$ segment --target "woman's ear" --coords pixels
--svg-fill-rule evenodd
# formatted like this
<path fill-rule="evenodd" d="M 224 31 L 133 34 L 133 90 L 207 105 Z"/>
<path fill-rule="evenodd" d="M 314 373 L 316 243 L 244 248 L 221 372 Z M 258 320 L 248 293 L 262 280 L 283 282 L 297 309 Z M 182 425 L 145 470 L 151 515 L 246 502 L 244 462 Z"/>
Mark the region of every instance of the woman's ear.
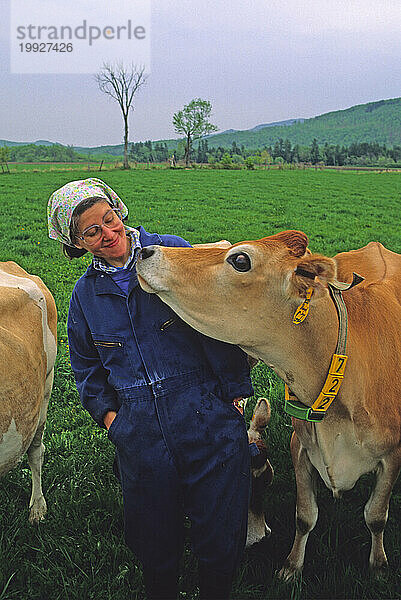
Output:
<path fill-rule="evenodd" d="M 83 249 L 88 249 L 85 247 L 85 243 L 82 240 L 77 237 L 75 237 L 74 245 L 76 248 Z"/>
<path fill-rule="evenodd" d="M 64 255 L 68 257 L 69 259 L 78 258 L 82 257 L 85 253 L 86 255 L 87 250 L 79 248 L 76 246 L 72 247 L 65 244 L 62 245 Z"/>

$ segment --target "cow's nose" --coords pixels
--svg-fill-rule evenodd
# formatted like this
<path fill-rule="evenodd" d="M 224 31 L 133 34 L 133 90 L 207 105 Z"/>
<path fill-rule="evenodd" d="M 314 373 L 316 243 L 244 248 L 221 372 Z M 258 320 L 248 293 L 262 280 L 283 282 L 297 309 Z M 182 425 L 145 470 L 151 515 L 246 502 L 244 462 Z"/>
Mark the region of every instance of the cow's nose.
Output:
<path fill-rule="evenodd" d="M 143 259 L 143 260 L 148 258 L 154 254 L 154 250 L 150 248 L 146 247 L 141 249 L 140 254 L 141 259 Z"/>

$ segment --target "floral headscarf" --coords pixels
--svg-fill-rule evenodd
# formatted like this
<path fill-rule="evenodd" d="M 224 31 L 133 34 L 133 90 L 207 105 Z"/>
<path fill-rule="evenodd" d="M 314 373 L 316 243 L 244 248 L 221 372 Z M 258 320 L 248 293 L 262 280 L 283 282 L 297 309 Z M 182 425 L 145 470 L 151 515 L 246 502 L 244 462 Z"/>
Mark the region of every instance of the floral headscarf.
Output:
<path fill-rule="evenodd" d="M 70 226 L 72 215 L 74 210 L 83 200 L 93 197 L 102 197 L 114 208 L 118 208 L 122 214 L 122 219 L 128 215 L 128 209 L 115 192 L 105 183 L 99 179 L 95 178 L 87 178 L 89 179 L 73 181 L 65 185 L 57 190 L 50 196 L 47 209 L 48 219 L 49 237 L 59 241 L 69 246 L 74 247 L 74 245 L 70 238 Z"/>

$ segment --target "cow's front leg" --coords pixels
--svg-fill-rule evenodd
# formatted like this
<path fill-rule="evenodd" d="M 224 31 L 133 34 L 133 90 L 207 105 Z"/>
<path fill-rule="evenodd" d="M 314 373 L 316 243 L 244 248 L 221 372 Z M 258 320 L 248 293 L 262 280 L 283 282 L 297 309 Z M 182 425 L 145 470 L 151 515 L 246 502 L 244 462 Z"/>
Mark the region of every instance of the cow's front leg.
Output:
<path fill-rule="evenodd" d="M 300 574 L 304 563 L 305 549 L 309 534 L 316 524 L 318 513 L 318 508 L 316 500 L 316 480 L 317 472 L 310 461 L 296 434 L 294 432 L 291 441 L 291 452 L 296 478 L 297 491 L 296 514 L 296 532 L 294 542 L 290 553 L 287 558 L 283 567 L 279 573 L 279 577 L 287 581 L 291 580 Z"/>
<path fill-rule="evenodd" d="M 383 542 L 384 529 L 387 521 L 389 502 L 392 489 L 400 471 L 401 461 L 400 453 L 394 456 L 381 461 L 377 470 L 376 480 L 374 488 L 364 510 L 365 521 L 371 533 L 372 541 L 369 563 L 371 568 L 375 571 L 379 572 L 388 566 L 387 558 L 385 552 Z"/>

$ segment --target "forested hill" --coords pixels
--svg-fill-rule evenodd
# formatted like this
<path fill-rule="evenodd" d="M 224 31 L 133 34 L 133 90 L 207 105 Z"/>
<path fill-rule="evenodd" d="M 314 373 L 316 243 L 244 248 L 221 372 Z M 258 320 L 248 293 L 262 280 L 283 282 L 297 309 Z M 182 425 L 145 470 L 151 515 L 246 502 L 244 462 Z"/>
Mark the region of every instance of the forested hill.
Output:
<path fill-rule="evenodd" d="M 230 147 L 234 141 L 240 146 L 256 148 L 273 145 L 279 139 L 287 139 L 294 144 L 309 145 L 315 138 L 319 145 L 330 144 L 338 144 L 348 146 L 353 143 L 364 142 L 376 142 L 390 146 L 401 145 L 401 98 L 396 98 L 354 106 L 348 109 L 328 113 L 287 126 L 266 127 L 261 129 L 255 130 L 236 131 L 213 135 L 208 138 L 208 147 Z"/>
<path fill-rule="evenodd" d="M 372 142 L 392 147 L 401 145 L 401 97 L 354 106 L 345 110 L 331 112 L 309 119 L 290 119 L 279 125 L 271 124 L 258 125 L 248 130 L 228 130 L 222 133 L 208 136 L 207 140 L 209 148 L 232 148 L 233 141 L 239 147 L 255 149 L 272 146 L 280 140 L 288 140 L 293 145 L 310 146 L 315 138 L 319 146 L 332 145 L 350 146 L 355 143 Z M 112 146 L 86 147 L 75 147 L 70 149 L 85 155 L 106 155 L 121 156 L 123 152 L 123 144 Z M 168 152 L 175 150 L 180 142 L 177 138 L 153 142 L 167 148 Z M 26 146 L 26 143 L 0 140 L 0 146 Z M 53 142 L 43 141 L 36 141 L 33 146 L 51 146 Z"/>

